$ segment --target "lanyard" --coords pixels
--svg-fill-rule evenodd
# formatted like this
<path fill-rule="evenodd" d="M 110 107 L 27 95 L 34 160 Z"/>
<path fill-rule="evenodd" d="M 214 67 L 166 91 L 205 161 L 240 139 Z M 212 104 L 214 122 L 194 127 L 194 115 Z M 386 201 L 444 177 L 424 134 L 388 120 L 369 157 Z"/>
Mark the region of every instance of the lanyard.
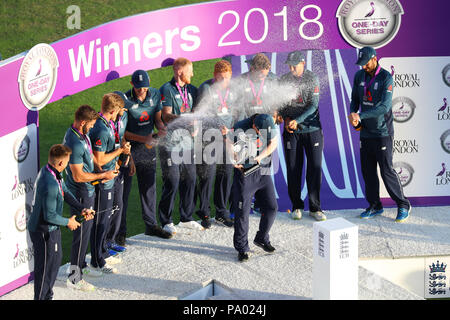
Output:
<path fill-rule="evenodd" d="M 120 127 L 120 118 L 118 122 L 118 127 L 116 128 L 114 121 L 110 120 L 110 123 L 112 128 L 114 132 L 115 139 L 115 143 L 119 143 L 120 141 L 119 133 Z"/>
<path fill-rule="evenodd" d="M 52 175 L 53 175 L 59 186 L 62 196 L 64 197 L 64 192 L 63 190 L 61 181 L 59 180 L 54 172 L 47 163 L 46 168 Z"/>
<path fill-rule="evenodd" d="M 219 88 L 217 91 L 219 98 L 221 106 L 219 107 L 219 111 L 224 112 L 226 112 L 228 109 L 227 103 L 226 102 L 228 98 L 230 90 L 228 87 L 224 98 L 223 98 L 221 94 L 221 90 Z"/>
<path fill-rule="evenodd" d="M 184 94 L 182 90 L 182 89 L 178 83 L 176 83 L 176 86 L 180 94 L 181 98 L 183 102 L 180 112 L 185 112 L 186 109 L 189 109 L 189 105 L 188 94 L 187 87 L 185 87 Z"/>
<path fill-rule="evenodd" d="M 114 135 L 114 130 L 110 124 L 112 122 L 110 121 L 109 125 L 108 122 L 105 118 L 103 114 L 100 111 L 99 114 L 100 117 L 108 127 L 110 130 L 111 131 L 112 129 L 112 135 Z"/>
<path fill-rule="evenodd" d="M 257 95 L 255 89 L 253 82 L 249 79 L 250 87 L 251 85 L 252 92 L 255 98 L 253 101 L 255 105 L 261 105 L 262 103 L 262 101 L 260 97 L 264 86 L 265 77 L 261 82 L 260 85 L 260 87 Z"/>
<path fill-rule="evenodd" d="M 376 77 L 379 73 L 381 69 L 381 65 L 380 67 L 379 65 L 374 75 L 368 84 L 367 84 L 365 80 L 364 89 L 364 95 L 367 96 L 368 92 L 369 89 L 372 84 L 375 80 Z"/>
<path fill-rule="evenodd" d="M 72 131 L 80 138 L 84 138 L 83 139 L 87 145 L 90 151 L 90 154 L 93 154 L 90 142 L 88 138 L 87 139 L 86 135 L 82 134 L 82 133 L 72 126 L 71 127 Z"/>

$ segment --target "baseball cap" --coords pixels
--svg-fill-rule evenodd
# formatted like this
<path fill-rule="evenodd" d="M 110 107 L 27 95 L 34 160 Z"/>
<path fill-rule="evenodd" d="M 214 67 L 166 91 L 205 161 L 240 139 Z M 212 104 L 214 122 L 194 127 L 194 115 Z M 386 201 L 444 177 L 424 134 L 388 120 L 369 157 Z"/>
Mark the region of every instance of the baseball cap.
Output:
<path fill-rule="evenodd" d="M 270 115 L 266 114 L 260 114 L 256 116 L 253 123 L 258 129 L 259 130 L 264 129 L 268 129 L 268 128 L 273 126 L 274 122 L 273 123 L 273 119 Z"/>
<path fill-rule="evenodd" d="M 372 47 L 364 47 L 360 49 L 358 55 L 358 59 L 356 63 L 357 65 L 362 66 L 366 65 L 369 61 L 371 59 L 376 56 L 376 52 L 374 48 Z"/>
<path fill-rule="evenodd" d="M 305 56 L 303 52 L 299 51 L 294 51 L 289 53 L 285 63 L 289 65 L 294 66 L 298 65 L 300 62 L 304 62 L 305 60 Z"/>
<path fill-rule="evenodd" d="M 132 82 L 134 87 L 137 88 L 149 87 L 150 81 L 149 77 L 146 71 L 142 70 L 137 70 L 133 72 L 131 79 Z"/>

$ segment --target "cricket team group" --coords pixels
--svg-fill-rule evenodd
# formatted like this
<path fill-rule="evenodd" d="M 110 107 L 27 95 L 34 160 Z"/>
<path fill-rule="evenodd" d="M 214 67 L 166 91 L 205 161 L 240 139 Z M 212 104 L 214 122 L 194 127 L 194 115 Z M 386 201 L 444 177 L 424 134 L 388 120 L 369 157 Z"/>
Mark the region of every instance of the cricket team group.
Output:
<path fill-rule="evenodd" d="M 291 218 L 301 220 L 306 205 L 301 197 L 302 173 L 306 155 L 306 179 L 309 215 L 317 221 L 327 220 L 320 203 L 324 140 L 319 111 L 320 85 L 318 77 L 305 67 L 305 53 L 299 50 L 289 53 L 285 62 L 291 71 L 279 78 L 271 72 L 271 62 L 265 54 L 259 52 L 249 62 L 249 72 L 232 78 L 232 66 L 225 58 L 215 64 L 212 77 L 197 88 L 191 84 L 193 65 L 187 58 L 178 58 L 173 63 L 173 78 L 158 89 L 150 87 L 150 78 L 145 70 L 137 70 L 131 75 L 130 88 L 105 94 L 99 111 L 85 104 L 76 110 L 72 124 L 67 130 L 61 144 L 53 145 L 49 151 L 47 164 L 41 168 L 36 181 L 32 212 L 28 221 L 28 229 L 34 250 L 34 300 L 53 299 L 53 288 L 62 259 L 61 226 L 73 231 L 67 287 L 88 292 L 96 288 L 83 278 L 118 273 L 115 265 L 122 262 L 119 253 L 126 250 L 126 215 L 133 176 L 137 179 L 145 235 L 170 240 L 177 232 L 177 228 L 189 228 L 200 232 L 211 227 L 213 212 L 215 224 L 234 229 L 233 245 L 237 252 L 237 260 L 243 262 L 249 259 L 249 215 L 252 210 L 261 214 L 259 226 L 253 244 L 272 254 L 275 250 L 269 239 L 269 232 L 275 220 L 278 208 L 271 172 L 271 157 L 281 140 L 286 162 L 288 192 L 292 205 Z M 361 136 L 361 169 L 365 183 L 365 195 L 369 206 L 360 214 L 364 220 L 384 213 L 380 200 L 377 166 L 390 197 L 398 204 L 397 222 L 403 222 L 408 218 L 411 207 L 392 164 L 393 121 L 392 108 L 393 79 L 391 75 L 379 65 L 375 50 L 371 46 L 360 49 L 356 63 L 362 68 L 355 74 L 348 120 Z M 220 143 L 220 149 L 215 148 L 209 161 L 197 161 L 193 140 L 205 130 L 197 125 L 203 120 L 220 133 L 213 138 Z M 157 156 L 161 167 L 162 189 L 158 205 L 156 191 Z M 273 96 L 288 95 L 287 91 L 294 92 L 293 98 L 278 105 L 273 104 Z M 179 196 L 179 224 L 174 224 L 173 215 L 177 193 Z M 62 216 L 64 201 L 70 206 L 71 218 Z M 89 244 L 91 251 L 90 263 L 85 262 Z M 211 196 L 215 205 L 210 208 Z M 203 141 L 202 150 L 208 149 Z M 277 134 L 282 131 L 282 139 Z"/>

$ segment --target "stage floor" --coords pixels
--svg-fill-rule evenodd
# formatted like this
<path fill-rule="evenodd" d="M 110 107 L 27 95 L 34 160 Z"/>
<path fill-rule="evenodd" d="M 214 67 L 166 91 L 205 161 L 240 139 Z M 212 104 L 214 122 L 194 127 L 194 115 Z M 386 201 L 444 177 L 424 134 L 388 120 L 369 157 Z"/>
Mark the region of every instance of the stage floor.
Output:
<path fill-rule="evenodd" d="M 86 280 L 96 286 L 96 290 L 88 293 L 69 289 L 65 287 L 67 265 L 61 267 L 54 289 L 54 300 L 112 300 L 144 300 L 181 299 L 202 288 L 212 281 L 224 289 L 220 294 L 210 299 L 244 300 L 249 299 L 263 300 L 280 299 L 312 299 L 312 226 L 315 221 L 306 212 L 302 220 L 294 221 L 284 212 L 279 212 L 271 231 L 271 242 L 277 250 L 271 255 L 254 245 L 253 240 L 258 227 L 259 215 L 251 215 L 250 222 L 249 242 L 251 249 L 249 261 L 242 263 L 237 261 L 237 253 L 232 246 L 233 228 L 227 228 L 213 222 L 210 229 L 201 232 L 178 227 L 178 232 L 172 239 L 166 240 L 141 234 L 127 239 L 127 251 L 120 255 L 124 262 L 116 266 L 120 274 L 107 275 L 97 278 L 86 277 Z M 359 261 L 370 259 L 396 259 L 412 257 L 439 256 L 450 255 L 450 207 L 414 207 L 409 218 L 405 223 L 395 223 L 396 209 L 387 207 L 383 215 L 370 220 L 359 219 L 359 210 L 348 210 L 326 211 L 328 219 L 341 217 L 359 226 Z M 424 298 L 387 280 L 360 266 L 359 271 L 359 300 L 407 300 Z M 33 283 L 30 283 L 0 298 L 0 300 L 33 299 Z"/>

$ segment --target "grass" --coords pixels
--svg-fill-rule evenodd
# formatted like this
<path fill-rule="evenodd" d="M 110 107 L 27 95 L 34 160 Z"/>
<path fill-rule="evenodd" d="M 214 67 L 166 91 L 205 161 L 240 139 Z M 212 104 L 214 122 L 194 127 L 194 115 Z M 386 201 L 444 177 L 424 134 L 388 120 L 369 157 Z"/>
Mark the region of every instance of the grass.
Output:
<path fill-rule="evenodd" d="M 132 15 L 159 9 L 202 2 L 206 0 L 137 0 L 133 1 L 119 0 L 85 0 L 77 2 L 71 1 L 47 1 L 1 0 L 0 5 L 0 53 L 4 59 L 28 50 L 38 43 L 51 43 L 107 22 Z M 88 104 L 99 110 L 102 97 L 106 93 L 116 91 L 127 91 L 130 87 L 130 76 L 110 81 L 55 102 L 48 105 L 39 112 L 39 129 L 40 163 L 42 167 L 47 161 L 48 149 L 54 144 L 61 143 L 68 127 L 72 124 L 75 110 L 82 104 Z M 133 185 L 130 195 L 127 216 L 127 236 L 143 233 L 145 226 L 142 219 L 141 210 L 136 178 L 133 176 Z M 212 77 L 213 67 L 217 59 L 205 61 L 195 62 L 193 84 L 198 87 L 202 82 Z M 152 87 L 158 88 L 173 77 L 171 67 L 149 71 Z M 70 15 L 65 12 L 70 5 L 79 5 L 81 13 L 81 29 L 68 30 L 66 22 Z M 62 227 L 63 264 L 69 261 L 72 235 L 68 229 Z M 158 162 L 157 175 L 157 205 L 160 198 L 162 189 L 161 170 Z M 178 198 L 173 216 L 175 224 L 179 222 L 178 203 Z M 69 207 L 65 206 L 63 216 L 69 216 Z"/>

